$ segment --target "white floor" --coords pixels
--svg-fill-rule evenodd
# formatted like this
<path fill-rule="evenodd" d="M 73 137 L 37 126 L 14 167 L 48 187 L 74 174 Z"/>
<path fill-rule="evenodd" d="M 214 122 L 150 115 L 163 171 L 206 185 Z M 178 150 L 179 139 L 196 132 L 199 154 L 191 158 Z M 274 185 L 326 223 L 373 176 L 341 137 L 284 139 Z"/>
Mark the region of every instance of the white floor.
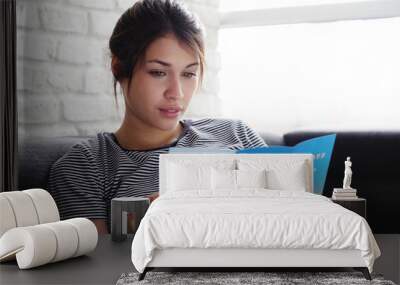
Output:
<path fill-rule="evenodd" d="M 381 256 L 376 261 L 374 267 L 374 273 L 379 273 L 384 275 L 385 279 L 391 280 L 397 284 L 400 284 L 400 234 L 378 234 L 374 235 L 379 246 L 381 251 Z"/>

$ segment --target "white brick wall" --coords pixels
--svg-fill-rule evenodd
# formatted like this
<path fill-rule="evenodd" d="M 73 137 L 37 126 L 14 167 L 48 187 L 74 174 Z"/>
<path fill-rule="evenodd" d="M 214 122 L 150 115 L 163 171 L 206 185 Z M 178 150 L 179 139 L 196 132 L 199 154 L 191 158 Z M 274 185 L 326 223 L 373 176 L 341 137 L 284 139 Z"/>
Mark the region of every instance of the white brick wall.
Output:
<path fill-rule="evenodd" d="M 89 14 L 90 24 L 94 35 L 103 36 L 109 38 L 111 35 L 114 27 L 121 14 L 120 13 L 105 11 L 91 11 Z"/>
<path fill-rule="evenodd" d="M 38 11 L 36 7 L 37 4 L 29 1 L 17 1 L 16 9 L 17 19 L 17 26 L 19 27 L 23 27 L 27 29 L 34 29 L 39 28 L 40 24 Z"/>
<path fill-rule="evenodd" d="M 19 135 L 23 138 L 36 136 L 47 137 L 69 135 L 92 135 L 101 131 L 115 131 L 121 123 L 124 113 L 123 98 L 118 96 L 119 110 L 116 106 L 113 93 L 108 44 L 109 37 L 118 18 L 136 0 L 17 0 L 17 78 Z M 220 112 L 220 102 L 217 96 L 219 88 L 218 73 L 220 66 L 219 54 L 216 50 L 218 41 L 219 16 L 218 12 L 219 0 L 185 0 L 191 10 L 198 14 L 206 29 L 206 41 L 207 51 L 206 55 L 207 67 L 203 86 L 195 96 L 186 117 L 203 117 L 218 116 Z"/>
<path fill-rule="evenodd" d="M 107 47 L 103 41 L 91 38 L 85 37 L 78 37 L 70 38 L 66 37 L 59 40 L 57 55 L 57 60 L 61 62 L 84 65 L 98 65 L 103 66 L 105 61 L 106 55 L 106 49 Z"/>
<path fill-rule="evenodd" d="M 83 90 L 83 77 L 86 71 L 81 68 L 77 68 L 76 66 L 59 65 L 55 65 L 51 67 L 47 67 L 48 71 L 46 83 L 46 88 L 51 87 L 54 93 L 70 91 L 74 91 L 78 92 Z"/>
<path fill-rule="evenodd" d="M 102 96 L 98 95 L 94 96 L 85 95 L 64 95 L 62 99 L 63 104 L 64 118 L 66 121 L 75 122 L 89 122 L 105 120 L 106 121 L 113 118 L 113 114 L 114 104 L 112 96 Z M 83 105 L 85 107 L 84 112 L 82 109 Z"/>
<path fill-rule="evenodd" d="M 19 123 L 33 123 L 38 124 L 55 123 L 59 122 L 61 109 L 60 108 L 60 102 L 59 98 L 53 96 L 45 95 L 33 96 L 30 94 L 23 94 L 20 99 L 20 106 L 23 108 L 20 108 L 21 117 L 19 117 Z"/>
<path fill-rule="evenodd" d="M 201 21 L 206 27 L 210 27 L 218 29 L 220 21 L 219 16 L 219 12 L 217 8 L 213 6 L 209 6 L 208 7 L 207 2 L 195 1 L 185 1 L 187 4 L 188 8 L 192 11 L 194 11 Z"/>
<path fill-rule="evenodd" d="M 113 0 L 100 0 L 102 1 L 96 0 L 69 0 L 69 2 L 73 5 L 75 5 L 87 8 L 105 9 L 108 10 L 113 9 L 115 6 L 115 1 Z"/>
<path fill-rule="evenodd" d="M 74 8 L 75 9 L 68 8 L 61 4 L 57 5 L 51 4 L 44 4 L 37 1 L 39 8 L 39 14 L 42 26 L 45 31 L 68 32 L 80 33 L 81 34 L 86 34 L 88 30 L 88 24 L 87 13 L 84 9 Z"/>
<path fill-rule="evenodd" d="M 55 58 L 57 47 L 57 41 L 53 36 L 42 33 L 29 32 L 21 31 L 18 35 L 17 42 L 21 43 L 18 47 L 17 54 L 18 56 L 27 58 L 28 59 L 48 61 L 54 60 Z M 34 45 L 25 45 L 25 43 L 31 43 L 33 42 L 37 43 Z"/>
<path fill-rule="evenodd" d="M 113 91 L 112 86 L 113 81 L 109 71 L 104 69 L 105 68 L 90 68 L 86 70 L 86 71 L 84 79 L 84 91 L 87 93 L 91 93 L 98 94 L 105 91 L 109 94 L 111 95 Z"/>
<path fill-rule="evenodd" d="M 132 4 L 133 1 L 131 0 L 117 0 L 117 4 L 120 9 L 125 10 L 129 8 Z"/>

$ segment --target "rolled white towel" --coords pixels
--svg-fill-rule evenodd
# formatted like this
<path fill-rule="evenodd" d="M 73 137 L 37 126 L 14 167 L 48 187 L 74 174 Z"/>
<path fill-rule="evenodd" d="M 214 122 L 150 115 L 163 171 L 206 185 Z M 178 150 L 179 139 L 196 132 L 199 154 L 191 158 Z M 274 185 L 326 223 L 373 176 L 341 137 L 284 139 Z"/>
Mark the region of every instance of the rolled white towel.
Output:
<path fill-rule="evenodd" d="M 72 228 L 71 224 L 64 221 L 51 223 L 43 224 L 43 227 L 49 228 L 54 234 L 56 238 L 57 245 L 56 252 L 51 262 L 56 262 L 62 260 L 67 259 L 74 256 L 78 248 L 78 243 L 79 239 L 78 232 L 73 228 Z"/>
<path fill-rule="evenodd" d="M 21 191 L 13 191 L 11 192 L 2 192 L 0 195 L 8 200 L 13 211 L 13 213 L 17 228 L 18 227 L 22 227 L 36 225 L 39 223 L 38 216 L 33 202 L 29 195 Z"/>
<path fill-rule="evenodd" d="M 33 202 L 38 216 L 38 223 L 41 224 L 55 222 L 60 220 L 59 212 L 55 202 L 52 196 L 46 191 L 42 189 L 37 188 L 33 189 L 24 190 L 23 192 L 29 195 Z"/>
<path fill-rule="evenodd" d="M 74 218 L 72 219 L 66 220 L 63 222 L 69 223 L 74 226 L 78 234 L 78 247 L 73 257 L 77 257 L 78 256 L 83 255 L 95 249 L 97 245 L 98 239 L 98 234 L 97 229 L 94 223 L 88 219 L 84 218 Z"/>
<path fill-rule="evenodd" d="M 37 188 L 38 189 L 32 189 L 21 191 L 0 192 L 0 237 L 8 230 L 17 227 L 31 226 L 39 224 L 54 222 L 59 221 L 60 219 L 59 213 L 55 202 L 51 195 L 45 190 Z"/>
<path fill-rule="evenodd" d="M 0 195 L 0 237 L 6 232 L 11 229 L 16 227 L 17 226 L 16 221 L 13 210 L 9 201 L 5 196 Z"/>
<path fill-rule="evenodd" d="M 0 239 L 0 261 L 11 260 L 16 257 L 18 265 L 20 269 L 26 269 L 42 265 L 50 262 L 55 256 L 57 249 L 57 240 L 52 230 L 41 225 L 35 225 L 37 226 L 21 227 L 11 229 L 4 234 Z"/>
<path fill-rule="evenodd" d="M 98 234 L 94 223 L 87 219 L 83 218 L 77 218 L 68 220 L 51 223 L 25 227 L 14 228 L 7 231 L 0 239 L 0 261 L 10 260 L 16 257 L 18 265 L 20 269 L 26 269 L 36 267 L 47 263 L 54 262 L 85 254 L 95 249 L 98 239 Z"/>

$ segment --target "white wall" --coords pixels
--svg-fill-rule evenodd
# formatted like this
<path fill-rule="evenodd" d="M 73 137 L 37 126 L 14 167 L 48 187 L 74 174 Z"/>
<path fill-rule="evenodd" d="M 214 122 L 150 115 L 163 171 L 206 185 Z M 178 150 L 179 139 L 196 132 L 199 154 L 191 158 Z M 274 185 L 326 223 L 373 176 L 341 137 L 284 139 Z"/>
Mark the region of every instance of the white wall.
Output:
<path fill-rule="evenodd" d="M 17 76 L 19 135 L 21 139 L 29 137 L 50 137 L 68 135 L 92 135 L 100 131 L 112 131 L 117 129 L 123 117 L 124 109 L 122 96 L 118 97 L 119 107 L 118 111 L 113 97 L 112 76 L 110 69 L 110 57 L 108 49 L 108 40 L 117 19 L 135 0 L 17 0 Z M 198 15 L 206 28 L 206 58 L 208 66 L 203 87 L 194 98 L 186 116 L 191 117 L 214 116 L 220 114 L 220 105 L 217 95 L 219 89 L 218 74 L 220 63 L 219 55 L 216 50 L 218 38 L 219 18 L 218 10 L 219 0 L 185 0 L 188 7 Z"/>

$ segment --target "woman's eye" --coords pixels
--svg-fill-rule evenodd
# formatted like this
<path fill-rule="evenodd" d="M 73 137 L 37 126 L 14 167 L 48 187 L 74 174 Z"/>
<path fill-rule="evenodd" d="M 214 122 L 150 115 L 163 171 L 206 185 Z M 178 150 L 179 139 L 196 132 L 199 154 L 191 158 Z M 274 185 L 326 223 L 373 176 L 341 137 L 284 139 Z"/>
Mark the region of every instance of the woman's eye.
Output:
<path fill-rule="evenodd" d="M 153 71 L 148 72 L 153 76 L 156 77 L 161 77 L 166 75 L 166 73 L 162 71 L 153 70 Z"/>
<path fill-rule="evenodd" d="M 185 72 L 183 75 L 188 78 L 196 77 L 196 73 L 189 72 Z"/>

